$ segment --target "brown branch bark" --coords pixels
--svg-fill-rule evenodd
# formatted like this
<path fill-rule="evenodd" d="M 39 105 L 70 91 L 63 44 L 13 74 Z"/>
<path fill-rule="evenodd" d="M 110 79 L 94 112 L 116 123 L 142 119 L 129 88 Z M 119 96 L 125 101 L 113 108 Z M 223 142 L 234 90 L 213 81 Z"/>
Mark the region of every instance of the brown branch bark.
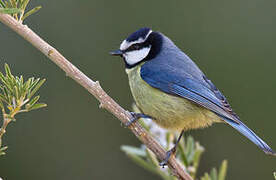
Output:
<path fill-rule="evenodd" d="M 122 123 L 126 124 L 130 120 L 131 116 L 129 112 L 125 110 L 110 97 L 101 87 L 98 81 L 94 81 L 89 78 L 77 68 L 72 64 L 61 54 L 57 50 L 42 39 L 35 33 L 31 29 L 17 21 L 9 15 L 0 13 L 0 21 L 9 27 L 14 31 L 21 36 L 35 47 L 50 59 L 57 65 L 70 77 L 90 92 L 94 96 L 98 99 L 100 103 L 100 107 L 104 108 L 118 118 Z M 136 123 L 129 127 L 131 130 L 141 142 L 147 146 L 157 157 L 158 159 L 163 160 L 166 155 L 165 151 L 158 142 L 152 138 L 139 124 L 140 123 Z M 169 161 L 168 165 L 171 169 L 174 175 L 180 179 L 187 180 L 192 180 L 191 176 L 185 172 L 181 164 L 178 163 L 176 159 L 172 156 Z"/>

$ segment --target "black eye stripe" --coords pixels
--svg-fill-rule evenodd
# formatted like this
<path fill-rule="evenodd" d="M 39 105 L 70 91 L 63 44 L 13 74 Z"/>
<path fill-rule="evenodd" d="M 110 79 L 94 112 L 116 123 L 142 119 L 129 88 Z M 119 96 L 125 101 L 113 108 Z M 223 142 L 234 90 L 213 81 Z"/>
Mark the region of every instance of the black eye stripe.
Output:
<path fill-rule="evenodd" d="M 142 42 L 144 43 L 136 43 L 132 45 L 125 50 L 123 51 L 125 52 L 137 50 L 139 50 L 145 47 L 149 47 L 151 45 L 147 42 Z"/>
<path fill-rule="evenodd" d="M 141 44 L 135 43 L 137 44 L 134 44 L 127 48 L 125 51 L 129 51 L 138 50 L 142 48 Z"/>

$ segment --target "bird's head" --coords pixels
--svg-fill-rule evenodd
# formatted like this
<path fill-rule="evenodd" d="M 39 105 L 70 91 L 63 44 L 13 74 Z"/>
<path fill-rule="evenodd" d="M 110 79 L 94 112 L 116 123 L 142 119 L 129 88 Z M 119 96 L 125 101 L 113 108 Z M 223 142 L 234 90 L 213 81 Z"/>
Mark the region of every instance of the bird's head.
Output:
<path fill-rule="evenodd" d="M 111 55 L 124 57 L 123 58 L 125 62 L 126 68 L 130 68 L 134 67 L 144 61 L 149 60 L 150 60 L 156 56 L 159 52 L 161 48 L 162 42 L 162 37 L 160 33 L 152 31 L 150 28 L 142 28 L 128 36 L 121 44 L 119 49 L 114 51 L 110 52 Z"/>

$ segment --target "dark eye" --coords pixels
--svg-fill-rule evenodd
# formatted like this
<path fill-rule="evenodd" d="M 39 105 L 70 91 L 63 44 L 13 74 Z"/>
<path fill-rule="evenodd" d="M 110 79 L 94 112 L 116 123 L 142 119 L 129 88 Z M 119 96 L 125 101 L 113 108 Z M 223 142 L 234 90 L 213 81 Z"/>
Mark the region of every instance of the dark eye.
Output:
<path fill-rule="evenodd" d="M 133 49 L 137 50 L 140 49 L 140 45 L 138 44 L 134 44 L 133 47 Z"/>
<path fill-rule="evenodd" d="M 128 51 L 139 50 L 140 48 L 140 44 L 134 44 L 130 46 L 127 50 Z"/>

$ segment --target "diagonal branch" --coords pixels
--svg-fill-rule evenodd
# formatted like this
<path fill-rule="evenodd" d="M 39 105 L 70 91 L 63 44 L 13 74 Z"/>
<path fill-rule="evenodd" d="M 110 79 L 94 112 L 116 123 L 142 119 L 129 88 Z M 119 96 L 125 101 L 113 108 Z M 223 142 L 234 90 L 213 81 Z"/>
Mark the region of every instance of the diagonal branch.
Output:
<path fill-rule="evenodd" d="M 35 33 L 31 29 L 17 21 L 9 15 L 0 13 L 0 21 L 9 27 L 14 31 L 21 36 L 35 47 L 50 59 L 57 65 L 70 77 L 90 92 L 94 96 L 98 99 L 100 103 L 100 107 L 104 108 L 118 118 L 122 123 L 126 124 L 130 120 L 131 116 L 129 112 L 125 110 L 110 97 L 101 87 L 98 81 L 94 81 L 89 78 L 77 68 L 72 64 L 61 54 L 57 50 L 42 39 Z M 150 136 L 138 123 L 136 123 L 129 127 L 131 130 L 141 142 L 147 146 L 157 157 L 158 159 L 162 160 L 166 158 L 166 153 L 159 143 Z M 185 172 L 181 164 L 179 164 L 175 158 L 171 157 L 168 163 L 168 165 L 171 169 L 174 175 L 180 179 L 187 180 L 192 180 L 191 176 Z"/>

